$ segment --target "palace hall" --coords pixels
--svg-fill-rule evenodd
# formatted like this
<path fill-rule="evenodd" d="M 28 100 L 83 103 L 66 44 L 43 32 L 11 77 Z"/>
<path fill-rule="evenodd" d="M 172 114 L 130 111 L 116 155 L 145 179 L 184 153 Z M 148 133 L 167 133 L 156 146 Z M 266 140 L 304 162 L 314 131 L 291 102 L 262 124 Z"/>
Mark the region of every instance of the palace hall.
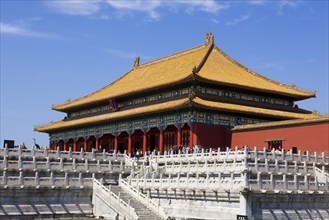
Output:
<path fill-rule="evenodd" d="M 140 57 L 136 58 L 131 69 L 118 79 L 94 92 L 80 98 L 63 103 L 52 105 L 52 109 L 66 114 L 63 120 L 35 126 L 36 131 L 48 133 L 50 138 L 49 146 L 53 149 L 80 151 L 90 151 L 94 148 L 101 151 L 127 153 L 133 155 L 138 150 L 143 153 L 157 151 L 161 153 L 171 150 L 173 146 L 180 146 L 190 149 L 196 145 L 206 148 L 222 148 L 231 147 L 236 141 L 231 138 L 238 134 L 252 124 L 276 123 L 277 127 L 290 121 L 320 123 L 328 123 L 328 117 L 323 118 L 319 114 L 298 107 L 295 102 L 317 96 L 315 91 L 308 91 L 297 88 L 294 84 L 286 85 L 263 76 L 244 66 L 232 58 L 216 46 L 212 33 L 207 33 L 204 44 L 145 63 L 140 63 Z M 276 136 L 273 140 L 261 140 L 274 145 L 275 141 L 284 142 L 287 137 Z"/>

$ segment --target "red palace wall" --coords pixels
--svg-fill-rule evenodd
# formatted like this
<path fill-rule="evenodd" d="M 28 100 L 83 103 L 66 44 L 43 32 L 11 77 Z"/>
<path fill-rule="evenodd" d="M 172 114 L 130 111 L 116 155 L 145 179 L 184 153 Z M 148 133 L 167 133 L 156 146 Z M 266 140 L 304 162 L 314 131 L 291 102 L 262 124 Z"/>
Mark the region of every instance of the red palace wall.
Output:
<path fill-rule="evenodd" d="M 298 150 L 305 151 L 307 150 L 312 152 L 317 151 L 329 151 L 329 123 L 323 123 L 325 124 L 305 125 L 297 125 L 293 127 L 265 129 L 261 130 L 254 131 L 250 131 L 232 132 L 232 138 L 231 147 L 234 148 L 235 146 L 242 147 L 246 145 L 253 149 L 254 145 L 260 148 L 266 147 L 269 145 L 263 140 L 278 138 L 285 138 L 285 141 L 283 141 L 282 146 L 285 150 L 290 150 L 291 147 L 297 147 Z"/>
<path fill-rule="evenodd" d="M 227 136 L 230 136 L 230 134 L 227 134 L 226 131 L 227 128 L 213 125 L 201 124 L 195 124 L 194 131 L 194 137 L 193 135 L 194 140 L 193 142 L 198 145 L 200 145 L 206 148 L 211 148 L 216 149 L 220 147 L 224 149 L 227 144 Z"/>

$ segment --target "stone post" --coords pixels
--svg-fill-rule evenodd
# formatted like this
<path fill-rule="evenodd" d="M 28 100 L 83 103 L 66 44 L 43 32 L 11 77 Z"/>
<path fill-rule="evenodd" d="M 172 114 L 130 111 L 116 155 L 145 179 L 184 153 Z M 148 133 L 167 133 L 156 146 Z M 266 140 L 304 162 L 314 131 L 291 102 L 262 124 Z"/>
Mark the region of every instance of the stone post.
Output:
<path fill-rule="evenodd" d="M 18 170 L 22 170 L 23 166 L 22 157 L 20 156 L 19 155 L 18 160 L 17 164 L 18 163 L 17 165 L 18 167 L 17 166 Z"/>
<path fill-rule="evenodd" d="M 62 156 L 60 159 L 60 169 L 63 170 L 64 168 L 64 164 Z"/>
<path fill-rule="evenodd" d="M 82 148 L 81 147 L 80 154 L 81 159 L 84 159 L 84 149 Z"/>
<path fill-rule="evenodd" d="M 69 187 L 69 181 L 68 174 L 69 173 L 65 172 L 64 181 L 64 186 Z"/>
<path fill-rule="evenodd" d="M 6 154 L 5 156 L 4 154 L 3 165 L 5 171 L 8 167 L 8 162 Z"/>
<path fill-rule="evenodd" d="M 44 157 L 48 157 L 49 155 L 48 149 L 47 147 L 44 151 Z"/>
<path fill-rule="evenodd" d="M 36 158 L 34 155 L 32 160 L 33 168 L 34 171 L 37 170 L 37 163 Z"/>
<path fill-rule="evenodd" d="M 97 162 L 97 169 L 99 173 L 102 172 L 101 167 L 100 161 L 98 159 Z"/>
<path fill-rule="evenodd" d="M 19 176 L 19 184 L 21 187 L 24 186 L 24 180 L 23 173 L 24 172 L 20 171 Z"/>
<path fill-rule="evenodd" d="M 49 171 L 51 169 L 51 165 L 49 157 L 47 157 L 46 165 L 46 169 Z"/>
<path fill-rule="evenodd" d="M 72 159 L 72 149 L 73 148 L 69 147 L 68 156 L 69 159 Z"/>
<path fill-rule="evenodd" d="M 73 158 L 72 165 L 73 172 L 76 172 L 77 167 L 76 164 L 76 158 Z"/>
<path fill-rule="evenodd" d="M 6 145 L 4 149 L 4 157 L 8 156 L 9 152 L 8 146 Z"/>
<path fill-rule="evenodd" d="M 109 170 L 112 174 L 113 170 L 112 163 L 110 159 L 109 161 Z"/>
<path fill-rule="evenodd" d="M 83 186 L 83 182 L 82 173 L 79 173 L 79 187 L 82 188 Z"/>
<path fill-rule="evenodd" d="M 85 171 L 88 172 L 89 172 L 89 164 L 87 158 L 85 161 Z"/>

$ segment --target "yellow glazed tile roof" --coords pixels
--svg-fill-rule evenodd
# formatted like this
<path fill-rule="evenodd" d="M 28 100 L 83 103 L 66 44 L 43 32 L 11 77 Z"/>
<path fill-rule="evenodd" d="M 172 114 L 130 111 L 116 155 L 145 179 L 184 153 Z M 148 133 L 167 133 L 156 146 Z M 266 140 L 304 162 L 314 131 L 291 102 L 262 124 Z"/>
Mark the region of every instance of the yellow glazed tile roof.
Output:
<path fill-rule="evenodd" d="M 281 111 L 276 110 L 253 107 L 251 107 L 242 105 L 210 101 L 204 100 L 200 98 L 196 97 L 197 98 L 193 99 L 193 103 L 195 103 L 204 107 L 213 108 L 217 109 L 218 110 L 230 111 L 260 115 L 272 117 L 288 118 L 295 119 L 302 119 L 315 118 L 320 117 L 317 115 L 312 113 L 310 114 L 295 113 L 291 112 Z"/>
<path fill-rule="evenodd" d="M 279 121 L 271 122 L 267 122 L 255 124 L 242 125 L 236 126 L 230 130 L 234 131 L 232 132 L 245 131 L 243 130 L 263 129 L 269 129 L 277 127 L 283 127 L 301 125 L 309 125 L 323 123 L 329 123 L 329 117 L 327 116 L 318 116 L 320 117 L 305 119 L 298 119 Z"/>
<path fill-rule="evenodd" d="M 95 92 L 75 100 L 51 106 L 54 110 L 63 111 L 88 104 L 104 101 L 124 95 L 171 84 L 182 81 L 192 75 L 192 68 L 197 67 L 199 77 L 220 84 L 242 87 L 247 89 L 256 90 L 285 95 L 299 99 L 303 99 L 315 96 L 315 92 L 302 90 L 291 87 L 269 79 L 254 72 L 235 61 L 227 55 L 211 42 L 206 44 L 146 63 L 138 66 L 132 69 L 120 78 L 108 85 L 100 89 Z"/>
<path fill-rule="evenodd" d="M 256 73 L 245 67 L 236 61 L 231 58 L 216 46 L 215 46 L 204 65 L 199 72 L 199 75 L 203 78 L 217 82 L 226 84 L 230 85 L 234 85 L 246 88 L 255 89 L 282 94 L 290 95 L 291 96 L 310 97 L 315 95 L 316 92 L 299 90 L 284 84 L 275 81 L 267 78 Z"/>
<path fill-rule="evenodd" d="M 90 124 L 95 123 L 100 123 L 105 121 L 127 117 L 131 116 L 135 116 L 147 113 L 157 112 L 177 108 L 183 106 L 189 103 L 189 98 L 184 98 L 182 99 L 176 100 L 158 104 L 149 105 L 121 111 L 113 112 L 105 114 L 94 116 L 77 119 L 69 120 L 63 120 L 51 123 L 44 125 L 34 126 L 34 130 L 41 132 L 45 132 L 58 129 L 64 129 L 72 127 Z"/>
<path fill-rule="evenodd" d="M 182 80 L 191 75 L 193 68 L 199 64 L 204 57 L 210 46 L 202 45 L 197 47 L 171 55 L 163 58 L 146 63 L 134 68 L 117 80 L 97 91 L 81 98 L 65 103 L 51 106 L 55 110 L 65 110 L 74 107 L 94 102 L 108 100 L 119 96 L 165 85 L 168 85 Z"/>

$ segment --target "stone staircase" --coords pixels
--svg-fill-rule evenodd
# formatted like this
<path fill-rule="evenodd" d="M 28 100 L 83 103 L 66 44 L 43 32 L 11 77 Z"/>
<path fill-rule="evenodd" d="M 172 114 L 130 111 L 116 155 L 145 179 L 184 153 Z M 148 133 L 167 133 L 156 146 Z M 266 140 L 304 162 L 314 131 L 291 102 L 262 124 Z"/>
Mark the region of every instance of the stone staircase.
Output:
<path fill-rule="evenodd" d="M 148 208 L 143 204 L 136 199 L 134 198 L 121 187 L 119 186 L 112 186 L 111 189 L 112 192 L 119 196 L 119 191 L 120 193 L 120 198 L 128 204 L 130 199 L 130 203 L 131 207 L 133 207 L 139 218 L 139 220 L 161 220 L 161 218 L 154 213 L 151 209 Z"/>

